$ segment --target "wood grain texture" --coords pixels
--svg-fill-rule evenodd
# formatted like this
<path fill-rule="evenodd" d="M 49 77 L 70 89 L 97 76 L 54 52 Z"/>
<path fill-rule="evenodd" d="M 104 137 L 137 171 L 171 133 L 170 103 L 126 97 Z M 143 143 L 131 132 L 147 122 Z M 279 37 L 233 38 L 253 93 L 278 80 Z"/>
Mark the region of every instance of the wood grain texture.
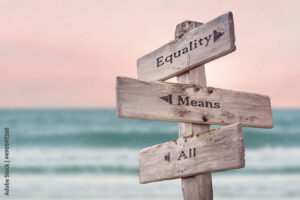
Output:
<path fill-rule="evenodd" d="M 198 27 L 204 23 L 187 20 L 185 21 L 176 25 L 175 34 L 175 40 L 178 40 L 188 32 Z"/>
<path fill-rule="evenodd" d="M 117 113 L 120 118 L 131 118 L 152 120 L 171 121 L 197 123 L 225 125 L 235 123 L 239 123 L 243 126 L 266 128 L 272 128 L 273 126 L 271 106 L 269 97 L 257 94 L 213 88 L 210 94 L 208 88 L 199 87 L 198 85 L 188 84 L 162 83 L 164 82 L 151 83 L 129 78 L 117 77 Z"/>
<path fill-rule="evenodd" d="M 185 200 L 213 200 L 213 196 L 212 179 L 210 172 L 209 174 L 198 175 L 184 178 L 182 178 L 182 188 L 183 196 Z M 177 76 L 177 82 L 180 83 L 192 84 L 196 84 L 202 87 L 206 87 L 206 82 L 205 65 L 193 69 L 186 73 Z M 183 123 L 179 123 L 179 137 L 183 137 L 192 135 L 195 133 L 200 133 L 205 132 L 209 130 L 210 125 L 201 124 Z M 180 23 L 176 28 L 176 30 L 180 27 Z M 189 24 L 193 24 L 193 22 Z M 175 37 L 177 37 L 176 35 L 175 33 Z M 178 31 L 175 32 L 178 33 Z"/>
<path fill-rule="evenodd" d="M 185 200 L 213 200 L 213 194 L 212 183 L 212 179 L 211 174 L 202 174 L 204 175 L 200 175 L 184 178 L 182 178 L 182 186 L 183 196 Z"/>
<path fill-rule="evenodd" d="M 215 19 L 192 30 L 154 51 L 142 57 L 137 60 L 137 65 L 138 79 L 148 81 L 165 80 L 196 67 L 227 54 L 235 50 L 235 37 L 234 32 L 233 17 L 231 11 L 216 18 Z M 182 35 L 182 31 L 179 31 L 178 35 Z M 190 41 L 193 44 L 190 46 Z"/>
<path fill-rule="evenodd" d="M 140 183 L 146 183 L 171 179 L 193 176 L 193 175 L 210 173 L 215 172 L 241 168 L 245 166 L 244 151 L 244 142 L 242 130 L 240 125 L 235 124 L 203 133 L 195 134 L 169 142 L 157 145 L 144 149 L 139 153 Z"/>

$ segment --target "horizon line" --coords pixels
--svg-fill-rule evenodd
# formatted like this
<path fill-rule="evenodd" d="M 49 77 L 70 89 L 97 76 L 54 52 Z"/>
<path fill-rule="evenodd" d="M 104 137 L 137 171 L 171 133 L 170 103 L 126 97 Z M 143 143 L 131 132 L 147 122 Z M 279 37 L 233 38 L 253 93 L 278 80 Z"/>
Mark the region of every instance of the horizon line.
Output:
<path fill-rule="evenodd" d="M 115 105 L 113 108 L 113 106 L 101 107 L 103 106 L 95 107 L 61 107 L 57 106 L 59 107 L 0 107 L 0 110 L 75 110 L 88 109 L 86 110 L 95 109 L 99 110 L 110 109 L 114 109 L 114 110 L 116 109 Z M 274 109 L 280 110 L 284 109 L 287 110 L 291 109 L 296 110 L 300 109 L 300 107 L 272 107 L 272 111 Z"/>

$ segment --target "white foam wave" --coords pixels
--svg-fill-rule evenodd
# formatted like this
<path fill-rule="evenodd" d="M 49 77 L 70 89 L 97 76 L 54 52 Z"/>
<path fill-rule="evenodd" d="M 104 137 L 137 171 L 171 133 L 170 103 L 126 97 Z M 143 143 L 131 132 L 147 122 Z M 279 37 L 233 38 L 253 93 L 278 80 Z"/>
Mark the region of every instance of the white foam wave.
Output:
<path fill-rule="evenodd" d="M 41 176 L 39 175 L 31 176 L 17 175 L 12 178 L 12 191 L 13 199 L 19 200 L 32 199 L 30 200 L 41 199 L 63 199 L 67 200 L 74 199 L 104 199 L 108 200 L 139 199 L 150 199 L 159 200 L 164 199 L 168 200 L 175 199 L 182 199 L 180 179 L 143 185 L 139 184 L 137 176 L 114 176 L 108 175 L 104 176 L 90 175 L 45 175 Z M 249 175 L 225 175 L 219 174 L 213 176 L 213 181 L 214 195 L 215 199 L 224 200 L 250 199 L 267 200 L 277 200 L 281 199 L 290 200 L 299 199 L 300 195 L 300 177 L 288 175 L 257 175 L 253 176 Z"/>
<path fill-rule="evenodd" d="M 31 148 L 26 148 L 12 149 L 10 154 L 11 156 L 11 162 L 13 166 L 21 167 L 28 166 L 50 167 L 65 166 L 119 166 L 137 168 L 138 166 L 138 149 L 118 148 L 119 149 L 107 148 L 59 148 L 43 147 L 41 148 L 33 147 Z M 277 147 L 273 148 L 269 147 L 258 149 L 254 149 L 246 150 L 246 169 L 265 170 L 273 169 L 296 168 L 300 168 L 300 148 L 289 148 Z"/>

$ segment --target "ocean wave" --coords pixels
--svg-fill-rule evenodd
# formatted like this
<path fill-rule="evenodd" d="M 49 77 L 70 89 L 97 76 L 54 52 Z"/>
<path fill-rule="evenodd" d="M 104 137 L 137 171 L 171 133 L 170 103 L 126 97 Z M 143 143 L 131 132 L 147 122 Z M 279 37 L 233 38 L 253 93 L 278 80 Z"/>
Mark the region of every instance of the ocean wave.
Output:
<path fill-rule="evenodd" d="M 72 175 L 68 174 L 51 174 L 30 176 L 26 175 L 16 174 L 13 178 L 13 199 L 20 200 L 31 200 L 35 199 L 42 200 L 58 199 L 65 200 L 105 199 L 124 200 L 137 200 L 141 199 L 146 200 L 161 200 L 182 199 L 181 179 L 177 179 L 148 184 L 139 184 L 137 176 L 113 175 L 77 174 Z M 223 174 L 213 174 L 213 178 L 214 198 L 221 200 L 236 200 L 240 199 L 249 200 L 255 199 L 256 200 L 298 200 L 300 195 L 300 186 L 299 177 L 292 175 L 266 175 L 261 174 L 257 175 Z"/>
<path fill-rule="evenodd" d="M 29 174 L 33 175 L 38 174 L 88 174 L 101 175 L 105 174 L 134 175 L 138 175 L 139 171 L 138 166 L 134 167 L 120 166 L 93 166 L 86 165 L 82 166 L 65 166 L 47 167 L 35 166 L 13 167 L 10 168 L 12 174 Z M 261 174 L 265 175 L 267 174 L 271 175 L 278 174 L 287 174 L 291 175 L 293 174 L 299 176 L 300 174 L 300 167 L 291 167 L 277 168 L 273 168 L 263 169 L 257 169 L 259 168 L 254 169 L 248 168 L 237 170 L 232 170 L 224 172 L 219 172 L 215 174 L 223 173 L 227 174 L 252 175 L 257 175 Z"/>
<path fill-rule="evenodd" d="M 32 174 L 30 175 L 39 174 L 92 174 L 96 175 L 103 174 L 124 174 L 128 175 L 133 174 L 138 174 L 138 169 L 137 167 L 115 166 L 92 166 L 87 165 L 83 166 L 68 166 L 46 167 L 35 166 L 19 167 L 11 167 L 10 169 L 12 174 Z"/>
<path fill-rule="evenodd" d="M 18 136 L 12 135 L 11 138 L 11 144 L 17 146 L 64 146 L 89 147 L 109 147 L 122 148 L 126 147 L 131 148 L 141 148 L 165 142 L 178 138 L 177 132 L 173 131 L 169 132 L 165 131 L 152 131 L 146 132 L 132 131 L 125 134 L 121 132 L 108 131 L 100 132 L 102 131 L 88 132 L 84 132 L 73 134 L 66 134 L 40 135 L 30 136 L 23 134 Z M 244 129 L 245 144 L 246 148 L 258 148 L 266 146 L 276 147 L 280 146 L 285 147 L 300 147 L 300 134 L 279 134 L 267 133 L 258 130 L 254 131 L 250 129 Z"/>
<path fill-rule="evenodd" d="M 121 119 L 116 116 L 115 110 L 111 109 L 101 109 L 47 110 L 0 110 L 0 129 L 8 127 L 11 133 L 11 146 L 60 146 L 92 147 L 137 148 L 141 148 L 164 142 L 178 138 L 178 123 L 172 122 L 164 122 L 145 120 Z M 274 124 L 274 129 L 243 128 L 246 148 L 260 148 L 266 146 L 279 147 L 277 146 L 292 147 L 300 147 L 300 110 L 273 110 Z M 212 129 L 218 126 L 211 126 Z"/>
<path fill-rule="evenodd" d="M 95 148 L 90 149 L 72 148 L 50 148 L 46 147 L 40 148 L 22 148 L 14 149 L 10 152 L 11 158 L 11 169 L 13 173 L 36 174 L 50 173 L 55 174 L 74 174 L 78 173 L 101 174 L 122 174 L 137 175 L 139 166 L 138 159 L 138 155 L 139 149 L 125 149 L 105 148 L 101 149 Z M 300 160 L 298 159 L 300 154 L 300 148 L 280 148 L 264 147 L 266 148 L 254 149 L 250 149 L 246 150 L 246 167 L 242 169 L 228 171 L 219 173 L 250 174 L 295 174 L 300 175 Z"/>

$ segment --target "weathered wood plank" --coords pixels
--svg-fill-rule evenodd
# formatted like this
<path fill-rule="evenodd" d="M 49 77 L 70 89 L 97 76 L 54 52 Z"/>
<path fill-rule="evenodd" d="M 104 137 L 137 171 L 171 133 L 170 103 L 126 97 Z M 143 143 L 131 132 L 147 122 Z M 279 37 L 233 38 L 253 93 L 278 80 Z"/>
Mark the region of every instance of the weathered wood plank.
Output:
<path fill-rule="evenodd" d="M 140 183 L 146 183 L 171 179 L 186 177 L 196 175 L 241 168 L 245 166 L 244 149 L 244 142 L 242 130 L 240 125 L 235 124 L 203 133 L 195 134 L 169 142 L 153 146 L 142 150 L 139 154 L 139 163 L 140 173 L 139 177 Z"/>
<path fill-rule="evenodd" d="M 138 79 L 148 81 L 165 80 L 181 73 L 220 57 L 225 55 L 235 50 L 235 37 L 234 32 L 233 17 L 231 11 L 216 18 L 215 19 L 192 30 L 183 35 L 180 39 L 175 40 L 144 56 L 138 59 L 137 63 Z"/>
<path fill-rule="evenodd" d="M 212 181 L 212 177 L 210 173 L 208 174 L 206 174 L 194 176 L 190 177 L 182 178 L 182 188 L 184 200 L 213 200 L 213 194 Z"/>
<path fill-rule="evenodd" d="M 227 90 L 215 88 L 203 88 L 196 85 L 188 84 L 184 84 L 164 83 L 160 82 L 156 83 L 151 83 L 129 78 L 117 77 L 117 113 L 120 118 L 131 118 L 152 120 L 171 121 L 225 125 L 235 123 L 239 123 L 243 126 L 267 128 L 272 128 L 273 125 L 270 98 L 266 96 L 250 93 Z"/>

